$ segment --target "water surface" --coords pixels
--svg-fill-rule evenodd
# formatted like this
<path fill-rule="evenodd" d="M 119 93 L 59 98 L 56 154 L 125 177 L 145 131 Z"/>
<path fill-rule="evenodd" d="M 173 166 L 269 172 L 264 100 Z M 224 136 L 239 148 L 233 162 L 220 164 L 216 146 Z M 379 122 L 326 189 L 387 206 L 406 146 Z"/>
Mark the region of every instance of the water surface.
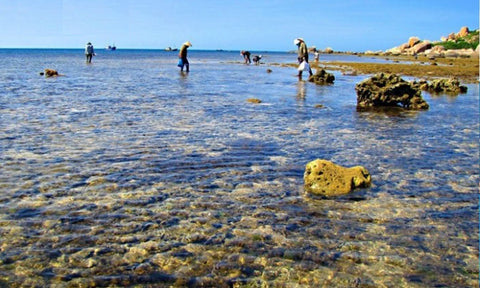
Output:
<path fill-rule="evenodd" d="M 82 50 L 10 50 L 0 50 L 0 210 L 0 286 L 57 287 L 121 286 L 134 285 L 289 287 L 296 286 L 421 287 L 430 286 L 478 287 L 479 85 L 468 85 L 468 93 L 456 96 L 422 94 L 431 107 L 428 111 L 356 112 L 355 84 L 368 76 L 344 76 L 334 71 L 337 80 L 333 86 L 320 86 L 307 82 L 298 82 L 295 69 L 269 64 L 295 62 L 295 54 L 263 52 L 264 63 L 258 66 L 241 64 L 239 52 L 190 50 L 191 73 L 181 74 L 176 66 L 176 53 L 151 50 L 98 51 L 91 65 L 85 64 Z M 372 173 L 372 186 L 335 199 L 313 199 L 303 192 L 303 174 L 306 163 L 317 158 L 327 159 L 343 166 L 363 165 Z M 45 78 L 37 74 L 45 68 L 57 69 L 65 77 Z M 247 103 L 248 98 L 259 98 L 262 104 Z"/>

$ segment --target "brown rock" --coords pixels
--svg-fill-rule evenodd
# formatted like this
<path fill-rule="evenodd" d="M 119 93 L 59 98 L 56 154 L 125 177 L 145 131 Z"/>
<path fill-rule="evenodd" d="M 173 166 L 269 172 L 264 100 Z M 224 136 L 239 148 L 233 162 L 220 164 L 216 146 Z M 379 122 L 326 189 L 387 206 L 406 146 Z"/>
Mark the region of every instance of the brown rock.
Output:
<path fill-rule="evenodd" d="M 463 26 L 457 34 L 457 37 L 464 37 L 468 35 L 469 33 L 470 32 L 468 27 L 464 26 L 464 28 Z"/>
<path fill-rule="evenodd" d="M 304 175 L 304 187 L 307 192 L 315 195 L 326 196 L 337 196 L 347 194 L 356 188 L 363 187 L 369 187 L 371 183 L 371 177 L 367 169 L 361 166 L 357 166 L 349 168 L 343 167 L 326 160 L 317 159 L 308 163 Z"/>
<path fill-rule="evenodd" d="M 468 87 L 461 85 L 459 80 L 456 78 L 452 78 L 448 79 L 434 79 L 429 83 L 426 81 L 413 82 L 412 84 L 422 90 L 427 91 L 431 93 L 445 93 L 457 95 L 461 93 L 465 93 L 468 91 Z"/>
<path fill-rule="evenodd" d="M 317 69 L 315 74 L 309 77 L 308 81 L 310 82 L 314 82 L 315 84 L 320 85 L 333 84 L 335 79 L 335 76 L 332 74 L 327 72 L 323 69 Z"/>
<path fill-rule="evenodd" d="M 45 75 L 45 77 L 48 77 L 59 76 L 58 72 L 56 70 L 50 69 L 45 69 L 44 72 L 45 73 L 40 75 Z"/>
<path fill-rule="evenodd" d="M 408 41 L 408 47 L 412 47 L 416 44 L 420 42 L 420 39 L 418 37 L 414 36 L 415 37 L 410 37 Z"/>
<path fill-rule="evenodd" d="M 424 52 L 432 47 L 432 45 L 429 41 L 426 41 L 418 43 L 411 48 L 410 51 L 412 54 L 416 54 Z"/>
<path fill-rule="evenodd" d="M 357 94 L 357 109 L 360 109 L 372 107 L 396 107 L 400 106 L 407 109 L 416 110 L 425 110 L 429 108 L 428 103 L 421 97 L 421 90 L 410 83 L 404 80 L 395 74 L 379 73 L 357 84 L 355 87 Z"/>
<path fill-rule="evenodd" d="M 248 97 L 247 102 L 257 104 L 259 104 L 263 102 L 259 99 L 255 98 L 249 98 Z"/>

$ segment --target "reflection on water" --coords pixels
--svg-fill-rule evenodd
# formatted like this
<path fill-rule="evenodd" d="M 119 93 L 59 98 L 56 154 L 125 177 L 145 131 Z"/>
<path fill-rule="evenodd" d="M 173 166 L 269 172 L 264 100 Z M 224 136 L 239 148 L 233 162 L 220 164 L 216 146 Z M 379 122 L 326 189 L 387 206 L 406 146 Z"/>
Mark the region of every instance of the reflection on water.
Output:
<path fill-rule="evenodd" d="M 177 69 L 175 55 L 157 51 L 127 52 L 97 56 L 92 65 L 84 65 L 83 55 L 70 51 L 51 53 L 45 58 L 41 51 L 10 54 L 0 70 L 0 211 L 0 286 L 125 286 L 137 284 L 163 284 L 167 286 L 304 286 L 373 287 L 478 286 L 478 224 L 479 102 L 478 85 L 469 85 L 469 93 L 455 97 L 424 95 L 431 108 L 427 111 L 356 111 L 355 84 L 365 77 L 336 75 L 336 84 L 322 87 L 308 82 L 299 82 L 294 69 L 272 66 L 273 73 L 266 73 L 266 65 L 250 66 L 235 64 L 239 53 L 194 51 L 190 53 L 191 73 L 182 75 Z M 316 158 L 324 158 L 345 166 L 363 165 L 372 173 L 373 186 L 336 199 L 314 199 L 303 193 L 303 173 L 306 163 Z M 47 67 L 55 68 L 67 76 L 47 80 L 36 73 Z M 265 56 L 267 63 L 281 62 L 292 55 L 279 53 Z M 247 103 L 247 98 L 259 98 L 262 104 Z M 326 109 L 315 109 L 319 103 Z"/>

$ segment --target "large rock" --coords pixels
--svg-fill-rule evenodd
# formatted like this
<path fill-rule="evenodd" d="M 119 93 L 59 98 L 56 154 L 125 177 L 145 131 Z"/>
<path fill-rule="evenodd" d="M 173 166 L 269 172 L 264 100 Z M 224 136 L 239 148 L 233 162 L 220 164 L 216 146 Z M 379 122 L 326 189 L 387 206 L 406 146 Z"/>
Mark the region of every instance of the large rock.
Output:
<path fill-rule="evenodd" d="M 317 159 L 308 163 L 304 175 L 304 187 L 306 192 L 316 195 L 323 196 L 337 196 L 347 194 L 356 188 L 365 187 L 369 187 L 371 183 L 371 176 L 367 169 L 361 166 L 357 166 L 349 168 L 343 167 L 326 160 L 321 159 Z"/>
<path fill-rule="evenodd" d="M 314 82 L 316 84 L 320 85 L 333 84 L 335 79 L 334 75 L 325 71 L 324 69 L 317 69 L 315 74 L 309 77 L 308 81 L 310 82 Z"/>
<path fill-rule="evenodd" d="M 409 49 L 410 54 L 416 55 L 416 54 L 424 52 L 428 49 L 430 49 L 432 46 L 431 42 L 427 41 L 423 41 L 423 42 L 418 43 Z"/>
<path fill-rule="evenodd" d="M 412 85 L 422 90 L 427 91 L 431 93 L 443 93 L 454 94 L 467 93 L 468 87 L 461 85 L 458 78 L 442 79 L 433 79 L 430 83 L 424 80 L 417 82 L 412 82 Z"/>
<path fill-rule="evenodd" d="M 357 108 L 379 107 L 388 106 L 400 106 L 407 109 L 418 110 L 428 109 L 430 105 L 421 97 L 421 90 L 394 74 L 379 73 L 357 84 L 355 88 L 357 95 Z"/>
<path fill-rule="evenodd" d="M 445 47 L 441 45 L 437 45 L 435 46 L 434 46 L 430 49 L 429 49 L 424 52 L 426 57 L 430 58 L 428 59 L 433 59 L 443 57 L 445 56 Z"/>
<path fill-rule="evenodd" d="M 457 37 L 463 37 L 467 36 L 470 32 L 468 27 L 464 26 L 465 27 L 461 27 L 460 31 L 457 33 Z"/>
<path fill-rule="evenodd" d="M 413 47 L 415 45 L 420 42 L 420 41 L 419 37 L 413 36 L 414 37 L 410 37 L 408 41 L 408 45 L 409 47 Z"/>

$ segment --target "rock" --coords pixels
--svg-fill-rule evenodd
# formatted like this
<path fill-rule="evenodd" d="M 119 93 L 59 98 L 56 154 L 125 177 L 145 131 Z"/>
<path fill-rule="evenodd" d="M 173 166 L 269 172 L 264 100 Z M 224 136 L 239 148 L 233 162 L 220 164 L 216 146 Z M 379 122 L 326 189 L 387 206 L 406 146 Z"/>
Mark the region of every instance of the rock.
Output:
<path fill-rule="evenodd" d="M 425 110 L 429 108 L 428 103 L 421 97 L 421 90 L 410 83 L 404 80 L 395 74 L 379 73 L 357 84 L 355 88 L 357 95 L 357 108 L 380 107 L 395 107 L 400 105 L 404 108 L 414 110 Z"/>
<path fill-rule="evenodd" d="M 331 54 L 335 51 L 330 47 L 327 47 L 323 52 L 327 54 Z"/>
<path fill-rule="evenodd" d="M 45 75 L 45 77 L 48 77 L 59 76 L 58 72 L 56 70 L 50 69 L 45 69 L 44 72 L 40 72 L 40 75 Z"/>
<path fill-rule="evenodd" d="M 321 159 L 317 159 L 308 163 L 304 175 L 304 187 L 306 192 L 316 195 L 325 196 L 337 196 L 347 194 L 356 188 L 365 187 L 369 187 L 371 183 L 371 176 L 367 169 L 361 166 L 357 166 L 349 168 L 343 167 L 326 160 Z"/>
<path fill-rule="evenodd" d="M 248 101 L 246 102 L 257 104 L 259 104 L 263 102 L 259 99 L 255 98 L 250 98 L 246 100 Z"/>
<path fill-rule="evenodd" d="M 413 36 L 414 37 L 410 37 L 408 41 L 408 47 L 412 47 L 418 43 L 420 42 L 420 41 L 419 37 Z"/>
<path fill-rule="evenodd" d="M 447 93 L 452 94 L 467 93 L 468 87 L 460 85 L 459 79 L 453 78 L 449 79 L 434 79 L 429 83 L 426 81 L 412 82 L 412 85 L 419 88 L 419 89 L 433 93 Z"/>
<path fill-rule="evenodd" d="M 452 33 L 449 34 L 447 38 L 447 41 L 452 41 L 456 40 L 456 34 L 452 32 Z"/>
<path fill-rule="evenodd" d="M 463 37 L 467 36 L 470 32 L 468 27 L 464 26 L 465 27 L 461 27 L 460 31 L 458 32 L 456 36 L 459 37 Z"/>
<path fill-rule="evenodd" d="M 445 47 L 441 45 L 435 45 L 437 46 L 433 46 L 431 49 L 425 50 L 425 56 L 429 58 L 429 59 L 433 59 L 443 57 L 445 57 Z"/>
<path fill-rule="evenodd" d="M 459 54 L 457 50 L 455 49 L 449 49 L 444 52 L 444 56 L 447 57 L 455 58 L 459 57 Z"/>
<path fill-rule="evenodd" d="M 466 58 L 475 56 L 476 54 L 475 50 L 471 49 L 450 49 L 448 50 L 447 50 L 443 53 L 445 57 L 449 57 L 453 58 L 460 57 L 464 57 Z"/>
<path fill-rule="evenodd" d="M 431 48 L 432 46 L 432 44 L 428 41 L 425 41 L 418 43 L 408 50 L 411 52 L 409 53 L 415 55 L 419 53 L 425 52 L 426 50 Z"/>
<path fill-rule="evenodd" d="M 317 69 L 315 74 L 309 77 L 308 81 L 310 82 L 314 82 L 315 84 L 320 85 L 333 84 L 335 79 L 334 75 L 325 71 L 324 69 Z"/>

